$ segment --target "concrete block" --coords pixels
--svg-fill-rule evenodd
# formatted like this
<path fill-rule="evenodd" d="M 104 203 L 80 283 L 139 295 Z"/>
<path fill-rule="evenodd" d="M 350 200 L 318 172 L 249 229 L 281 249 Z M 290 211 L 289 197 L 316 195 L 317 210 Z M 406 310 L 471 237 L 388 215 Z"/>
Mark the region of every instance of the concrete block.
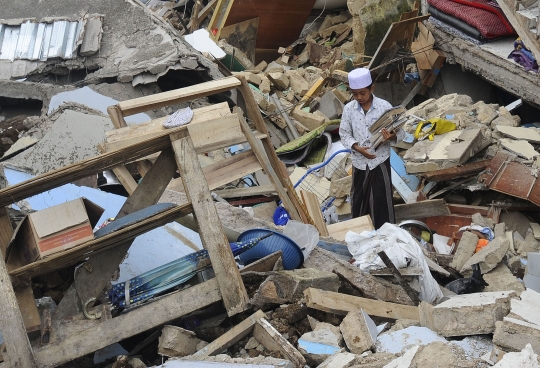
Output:
<path fill-rule="evenodd" d="M 286 70 L 285 75 L 289 78 L 289 82 L 290 86 L 295 93 L 301 97 L 305 95 L 309 89 L 309 84 L 300 73 L 296 70 Z"/>
<path fill-rule="evenodd" d="M 244 76 L 247 81 L 247 82 L 258 86 L 261 84 L 262 80 L 261 76 L 260 76 L 257 74 L 249 72 L 233 72 L 232 74 L 235 76 Z"/>
<path fill-rule="evenodd" d="M 419 305 L 420 319 L 421 325 L 427 327 L 445 337 L 454 336 L 461 336 L 493 333 L 495 330 L 495 322 L 500 321 L 510 312 L 510 299 L 515 295 L 515 291 L 505 291 L 501 292 L 487 292 L 462 295 L 457 295 L 442 303 L 436 306 L 423 302 Z"/>
<path fill-rule="evenodd" d="M 252 298 L 252 304 L 262 309 L 264 309 L 277 304 L 294 303 L 303 298 L 303 293 L 307 288 L 312 287 L 324 290 L 337 292 L 340 285 L 339 279 L 337 275 L 330 272 L 309 268 L 297 269 L 289 271 L 283 271 L 273 272 L 260 286 Z"/>
<path fill-rule="evenodd" d="M 384 364 L 384 368 L 407 368 L 411 367 L 412 362 L 420 347 L 420 346 L 416 345 L 407 350 L 403 355 L 393 360 L 389 363 L 385 365 Z"/>
<path fill-rule="evenodd" d="M 318 321 L 318 320 L 310 316 L 307 316 L 308 320 L 312 330 L 313 331 L 324 329 L 328 330 L 334 333 L 338 338 L 338 342 L 339 346 L 343 346 L 343 337 L 339 326 L 335 326 L 329 323 L 325 322 Z"/>
<path fill-rule="evenodd" d="M 470 232 L 467 231 L 463 233 L 453 259 L 450 265 L 453 268 L 457 270 L 461 270 L 461 269 L 469 259 L 473 256 L 479 239 L 478 236 Z"/>
<path fill-rule="evenodd" d="M 460 367 L 458 355 L 459 353 L 463 353 L 459 347 L 452 346 L 446 342 L 437 341 L 424 346 L 420 347 L 414 357 L 411 366 L 420 367 Z"/>
<path fill-rule="evenodd" d="M 262 93 L 270 93 L 271 91 L 271 83 L 269 79 L 265 77 L 263 77 L 261 83 L 259 84 L 259 88 Z"/>
<path fill-rule="evenodd" d="M 264 60 L 262 61 L 258 64 L 255 66 L 255 70 L 257 70 L 261 72 L 265 70 L 268 65 L 267 62 L 265 62 Z"/>
<path fill-rule="evenodd" d="M 509 248 L 509 241 L 504 237 L 498 237 L 489 243 L 479 251 L 472 256 L 463 266 L 459 272 L 465 277 L 470 277 L 472 274 L 472 265 L 479 264 L 482 274 L 484 274 L 495 268 L 502 260 Z"/>
<path fill-rule="evenodd" d="M 496 328 L 493 337 L 493 341 L 496 345 L 511 351 L 519 351 L 525 347 L 529 343 L 530 343 L 535 353 L 540 353 L 540 326 L 524 321 L 509 317 L 506 317 L 501 321 L 496 322 Z"/>
<path fill-rule="evenodd" d="M 280 72 L 272 72 L 267 74 L 267 75 L 278 88 L 285 89 L 289 87 L 289 79 L 284 73 Z"/>
<path fill-rule="evenodd" d="M 340 329 L 344 340 L 350 352 L 357 354 L 361 354 L 366 351 L 372 349 L 377 340 L 377 329 L 375 324 L 371 318 L 362 310 L 358 312 L 349 312 L 340 325 Z"/>
<path fill-rule="evenodd" d="M 330 119 L 337 119 L 342 113 L 344 108 L 344 104 L 339 99 L 332 91 L 327 91 L 320 100 L 317 110 L 324 114 L 324 115 Z"/>
<path fill-rule="evenodd" d="M 389 333 L 384 333 L 379 336 L 375 348 L 376 352 L 379 353 L 383 352 L 386 353 L 400 354 L 410 347 L 415 345 L 422 346 L 435 342 L 442 342 L 447 343 L 446 339 L 435 332 L 426 327 L 420 327 L 412 326 L 405 329 Z"/>
<path fill-rule="evenodd" d="M 499 116 L 491 122 L 491 127 L 492 129 L 496 129 L 497 126 L 500 125 L 515 127 L 519 126 L 519 124 L 514 120 L 503 116 Z"/>
<path fill-rule="evenodd" d="M 298 340 L 298 349 L 302 355 L 306 358 L 307 364 L 316 366 L 319 365 L 328 358 L 336 353 L 341 351 L 341 347 L 339 344 L 339 337 L 335 335 L 332 331 L 326 329 L 322 329 L 303 334 Z"/>
<path fill-rule="evenodd" d="M 333 32 L 334 32 L 339 35 L 346 31 L 350 26 L 349 25 L 345 23 L 341 23 L 327 28 L 320 33 L 321 37 L 325 38 L 330 37 Z"/>
<path fill-rule="evenodd" d="M 99 51 L 101 39 L 103 31 L 102 26 L 102 21 L 101 17 L 92 17 L 88 19 L 85 29 L 83 40 L 81 44 L 79 55 L 83 56 L 87 56 L 92 55 Z"/>
<path fill-rule="evenodd" d="M 197 338 L 194 332 L 175 326 L 169 325 L 165 325 L 162 331 L 162 333 L 159 339 L 158 349 L 158 353 L 170 357 L 182 357 L 191 355 L 198 351 L 197 347 L 203 340 Z"/>
<path fill-rule="evenodd" d="M 333 355 L 328 358 L 316 368 L 347 368 L 351 366 L 356 363 L 357 359 L 356 355 L 346 352 L 341 352 Z"/>
<path fill-rule="evenodd" d="M 329 193 L 330 195 L 331 196 L 339 198 L 341 197 L 345 197 L 350 194 L 352 183 L 352 175 L 350 175 L 343 178 L 331 181 Z"/>
<path fill-rule="evenodd" d="M 284 66 L 274 61 L 273 61 L 269 63 L 264 70 L 265 73 L 281 72 L 282 74 L 284 71 Z"/>
<path fill-rule="evenodd" d="M 291 115 L 303 125 L 310 130 L 314 130 L 321 126 L 324 122 L 324 118 L 302 110 L 298 108 L 295 108 Z"/>
<path fill-rule="evenodd" d="M 524 256 L 530 252 L 536 252 L 540 251 L 540 242 L 535 238 L 532 230 L 528 228 L 524 239 L 520 239 L 516 235 L 515 244 L 515 249 L 518 254 Z"/>
<path fill-rule="evenodd" d="M 499 237 L 499 236 L 503 237 L 507 236 L 505 235 L 506 231 L 506 225 L 504 222 L 502 223 L 495 224 L 494 231 L 495 237 Z"/>
<path fill-rule="evenodd" d="M 487 228 L 493 229 L 495 225 L 494 221 L 490 218 L 484 217 L 479 213 L 476 213 L 472 215 L 472 222 L 477 225 L 484 227 L 489 227 Z"/>
<path fill-rule="evenodd" d="M 484 279 L 489 285 L 484 288 L 483 292 L 505 291 L 510 290 L 514 290 L 518 295 L 525 290 L 525 286 L 515 277 L 507 266 L 502 262 L 499 265 L 489 272 L 483 275 Z"/>

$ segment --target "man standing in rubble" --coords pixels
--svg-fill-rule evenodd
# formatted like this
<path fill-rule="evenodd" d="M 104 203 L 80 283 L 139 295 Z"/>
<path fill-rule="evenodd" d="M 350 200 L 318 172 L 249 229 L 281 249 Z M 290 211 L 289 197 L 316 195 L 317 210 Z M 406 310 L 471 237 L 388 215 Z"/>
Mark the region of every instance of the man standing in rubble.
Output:
<path fill-rule="evenodd" d="M 339 131 L 342 143 L 346 148 L 350 148 L 352 152 L 353 176 L 350 198 L 353 218 L 369 214 L 376 229 L 380 228 L 386 222 L 395 223 L 392 191 L 390 158 L 390 141 L 402 140 L 405 134 L 401 129 L 394 131 L 388 131 L 383 128 L 381 132 L 385 141 L 375 150 L 371 148 L 371 134 L 368 129 L 392 106 L 389 102 L 379 98 L 373 94 L 374 86 L 369 70 L 365 68 L 358 68 L 348 73 L 349 87 L 354 99 L 346 105 L 343 112 Z"/>

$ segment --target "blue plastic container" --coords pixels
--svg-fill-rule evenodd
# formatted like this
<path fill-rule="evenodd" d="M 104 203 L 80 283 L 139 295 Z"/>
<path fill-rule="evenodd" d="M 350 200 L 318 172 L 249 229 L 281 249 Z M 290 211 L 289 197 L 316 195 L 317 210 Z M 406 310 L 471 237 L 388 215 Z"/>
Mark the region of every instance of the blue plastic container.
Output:
<path fill-rule="evenodd" d="M 254 247 L 238 256 L 244 265 L 247 265 L 278 251 L 282 251 L 283 266 L 285 270 L 290 270 L 298 268 L 303 264 L 304 260 L 303 254 L 299 246 L 290 238 L 278 232 L 272 230 L 256 228 L 248 230 L 242 233 L 237 240 L 238 242 L 260 237 L 272 232 L 275 235 L 262 240 Z"/>

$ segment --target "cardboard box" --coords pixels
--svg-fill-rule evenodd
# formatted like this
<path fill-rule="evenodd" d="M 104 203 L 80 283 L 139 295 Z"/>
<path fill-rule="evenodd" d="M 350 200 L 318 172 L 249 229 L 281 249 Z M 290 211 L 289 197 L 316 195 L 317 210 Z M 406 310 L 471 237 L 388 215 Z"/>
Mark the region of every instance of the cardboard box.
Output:
<path fill-rule="evenodd" d="M 13 265 L 22 266 L 56 253 L 69 249 L 93 239 L 93 229 L 103 213 L 104 209 L 85 198 L 80 198 L 33 213 L 24 218 L 19 224 L 15 231 L 8 248 L 8 263 Z"/>

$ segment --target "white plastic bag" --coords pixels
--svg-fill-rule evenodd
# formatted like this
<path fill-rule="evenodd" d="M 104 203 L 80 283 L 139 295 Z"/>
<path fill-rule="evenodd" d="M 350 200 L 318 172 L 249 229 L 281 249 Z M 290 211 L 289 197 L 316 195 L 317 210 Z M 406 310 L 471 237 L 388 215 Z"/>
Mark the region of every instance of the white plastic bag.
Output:
<path fill-rule="evenodd" d="M 384 251 L 397 268 L 412 267 L 420 267 L 423 271 L 423 275 L 419 277 L 420 289 L 419 298 L 424 301 L 431 303 L 435 302 L 443 297 L 443 295 L 438 284 L 432 276 L 424 255 L 418 243 L 408 232 L 393 224 L 385 223 L 379 230 L 370 232 L 365 231 L 360 234 L 352 232 L 347 233 L 345 239 L 349 250 L 355 260 L 354 264 L 365 272 L 386 267 L 380 258 L 376 253 Z"/>
<path fill-rule="evenodd" d="M 315 226 L 308 224 L 304 224 L 298 221 L 289 220 L 284 228 L 283 234 L 287 236 L 293 240 L 302 250 L 304 256 L 304 260 L 306 260 L 317 245 L 319 241 L 319 233 Z"/>

